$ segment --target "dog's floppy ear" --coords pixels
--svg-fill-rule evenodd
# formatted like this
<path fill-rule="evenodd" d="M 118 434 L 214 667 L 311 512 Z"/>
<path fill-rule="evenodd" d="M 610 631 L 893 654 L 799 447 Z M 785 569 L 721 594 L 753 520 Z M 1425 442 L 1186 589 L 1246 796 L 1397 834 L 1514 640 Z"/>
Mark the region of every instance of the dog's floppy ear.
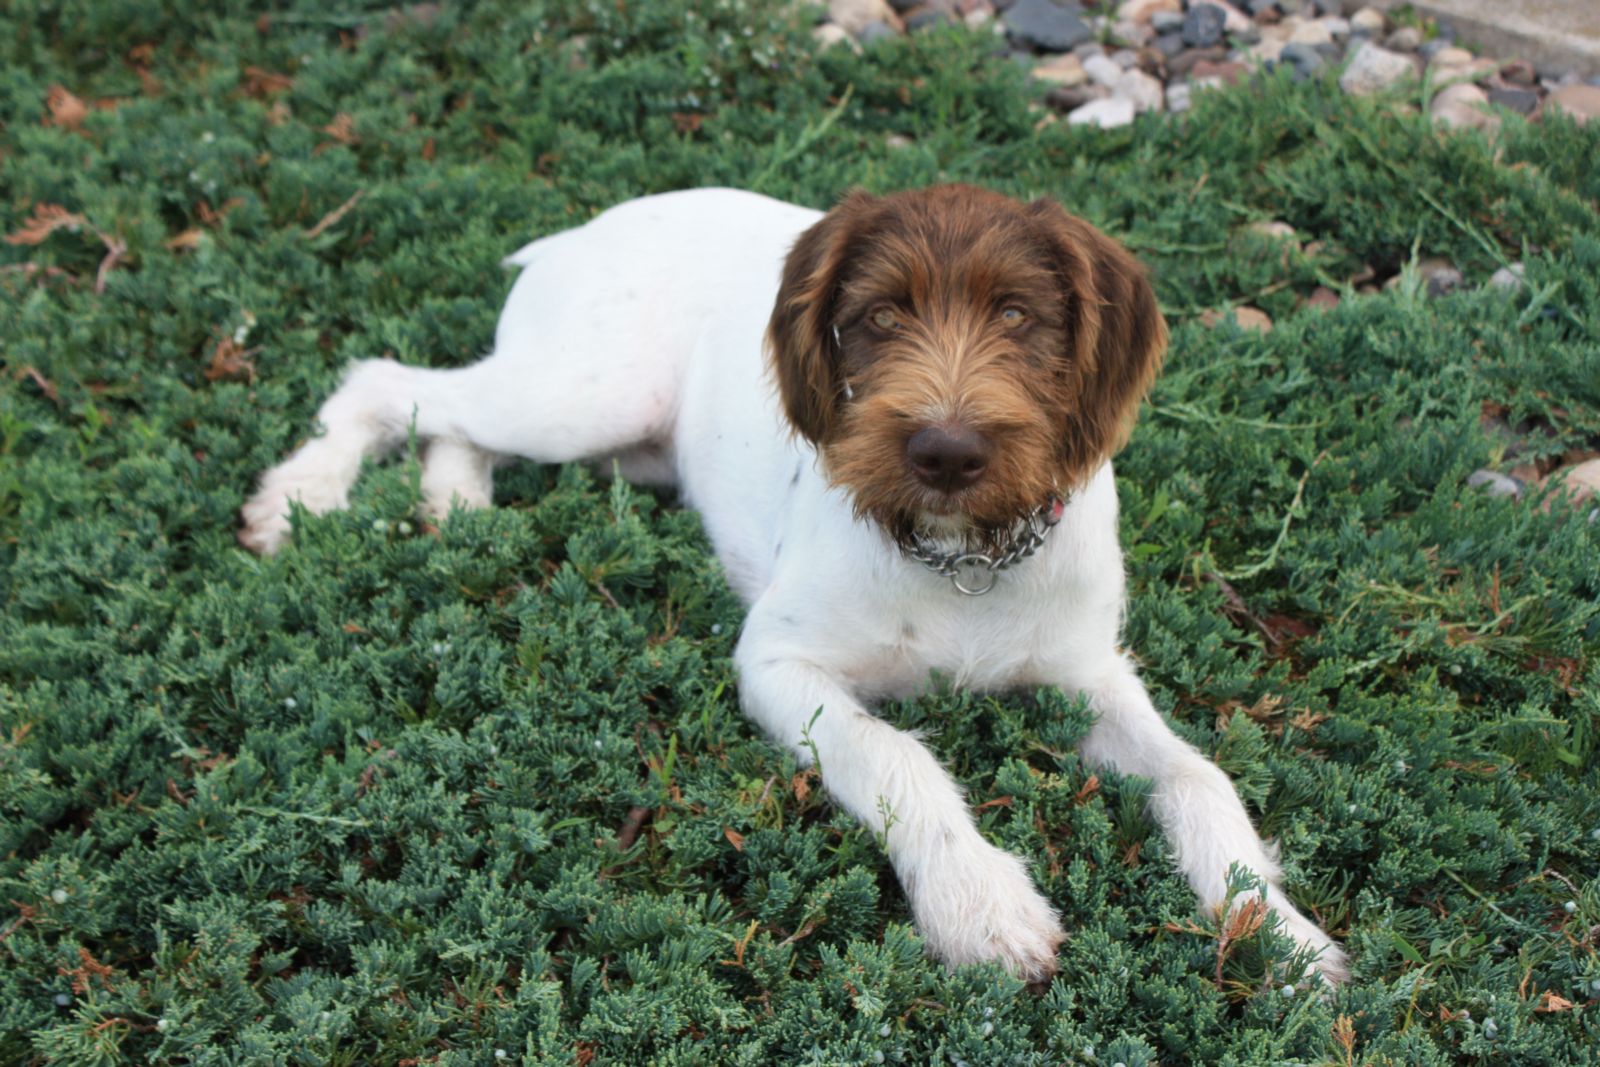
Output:
<path fill-rule="evenodd" d="M 800 236 L 787 258 L 767 333 L 769 360 L 786 416 L 796 432 L 815 444 L 827 440 L 832 429 L 846 388 L 839 370 L 838 345 L 834 329 L 837 300 L 851 249 L 862 236 L 866 219 L 871 215 L 875 198 L 855 189 L 820 220 Z"/>
<path fill-rule="evenodd" d="M 1139 405 L 1158 372 L 1167 346 L 1168 332 L 1152 288 L 1140 263 L 1121 245 L 1050 200 L 1040 199 L 1027 206 L 1053 247 L 1064 295 L 1068 334 L 1066 358 L 1067 420 L 1063 443 L 1064 464 L 1075 480 L 1087 477 L 1126 443 Z"/>

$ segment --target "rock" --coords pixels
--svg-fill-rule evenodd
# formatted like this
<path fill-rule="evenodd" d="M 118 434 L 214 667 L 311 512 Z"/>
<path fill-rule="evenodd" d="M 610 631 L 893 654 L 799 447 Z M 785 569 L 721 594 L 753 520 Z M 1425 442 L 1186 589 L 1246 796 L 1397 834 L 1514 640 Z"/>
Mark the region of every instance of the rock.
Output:
<path fill-rule="evenodd" d="M 1429 59 L 1429 67 L 1465 67 L 1471 64 L 1475 58 L 1472 53 L 1464 49 L 1453 47 L 1446 47 L 1435 52 Z"/>
<path fill-rule="evenodd" d="M 1492 497 L 1509 497 L 1513 499 L 1520 499 L 1524 490 L 1523 482 L 1492 470 L 1480 469 L 1473 472 L 1467 479 L 1467 486 L 1474 488 L 1482 488 Z"/>
<path fill-rule="evenodd" d="M 1372 7 L 1363 7 L 1348 18 L 1353 32 L 1363 32 L 1369 35 L 1374 36 L 1381 34 L 1385 27 L 1385 17 L 1381 11 Z"/>
<path fill-rule="evenodd" d="M 1264 15 L 1276 15 L 1282 13 L 1276 0 L 1242 0 L 1242 8 L 1253 17 L 1260 18 Z"/>
<path fill-rule="evenodd" d="M 903 28 L 900 18 L 885 0 L 829 0 L 828 11 L 831 20 L 852 35 L 860 37 L 870 24 L 878 22 L 897 30 Z"/>
<path fill-rule="evenodd" d="M 1272 328 L 1272 322 L 1265 312 L 1251 306 L 1238 306 L 1225 313 L 1210 308 L 1200 314 L 1200 322 L 1209 328 L 1214 328 L 1231 315 L 1238 326 L 1242 329 L 1258 331 L 1264 333 L 1269 332 Z"/>
<path fill-rule="evenodd" d="M 1333 44 L 1333 35 L 1324 22 L 1317 20 L 1302 23 L 1292 31 L 1288 40 L 1288 44 L 1301 44 L 1309 47 L 1321 44 Z"/>
<path fill-rule="evenodd" d="M 1564 478 L 1564 483 L 1575 504 L 1600 494 L 1600 459 L 1591 459 L 1572 466 L 1560 469 L 1552 473 L 1547 480 L 1556 480 Z"/>
<path fill-rule="evenodd" d="M 1070 125 L 1093 125 L 1103 128 L 1112 128 L 1131 124 L 1135 115 L 1135 107 L 1132 101 L 1124 97 L 1111 97 L 1082 105 L 1069 113 L 1068 120 Z"/>
<path fill-rule="evenodd" d="M 1126 0 L 1116 10 L 1116 20 L 1150 23 L 1154 14 L 1160 12 L 1176 14 L 1182 11 L 1182 0 Z"/>
<path fill-rule="evenodd" d="M 1182 31 L 1184 43 L 1192 48 L 1208 48 L 1220 44 L 1223 38 L 1226 14 L 1220 6 L 1212 3 L 1199 3 L 1190 7 L 1184 22 Z"/>
<path fill-rule="evenodd" d="M 1316 76 L 1326 64 L 1326 60 L 1316 48 L 1304 44 L 1293 43 L 1282 46 L 1279 59 L 1291 66 L 1296 81 L 1302 81 Z"/>
<path fill-rule="evenodd" d="M 1117 95 L 1130 100 L 1134 105 L 1136 112 L 1162 111 L 1164 104 L 1164 87 L 1160 80 L 1140 70 L 1135 69 L 1124 72 L 1114 91 Z"/>
<path fill-rule="evenodd" d="M 1095 34 L 1082 17 L 1082 8 L 1076 3 L 1059 4 L 1049 0 L 1016 0 L 1003 13 L 1002 20 L 1013 39 L 1047 51 L 1063 52 L 1092 39 Z"/>
<path fill-rule="evenodd" d="M 852 50 L 859 51 L 859 47 L 848 31 L 838 24 L 832 23 L 824 23 L 812 29 L 812 36 L 820 50 L 839 44 L 847 44 Z"/>
<path fill-rule="evenodd" d="M 1114 39 L 1138 48 L 1148 43 L 1155 35 L 1148 23 L 1141 22 L 1119 21 L 1112 26 L 1111 35 Z"/>
<path fill-rule="evenodd" d="M 1531 115 L 1538 105 L 1540 99 L 1538 92 L 1532 89 L 1513 87 L 1491 87 L 1488 92 L 1488 99 L 1491 104 L 1503 107 L 1524 115 Z"/>
<path fill-rule="evenodd" d="M 1431 298 L 1443 296 L 1460 288 L 1464 280 L 1461 272 L 1446 260 L 1431 257 L 1418 265 L 1418 272 L 1426 286 L 1427 295 Z"/>
<path fill-rule="evenodd" d="M 1149 20 L 1152 30 L 1159 34 L 1181 32 L 1186 17 L 1179 11 L 1172 11 L 1158 10 L 1152 14 Z"/>
<path fill-rule="evenodd" d="M 1168 60 L 1177 55 L 1185 48 L 1182 38 L 1181 32 L 1163 34 L 1157 37 L 1153 43 L 1153 48 Z"/>
<path fill-rule="evenodd" d="M 915 32 L 949 24 L 953 20 L 950 13 L 932 4 L 928 4 L 905 12 L 903 16 L 905 26 L 908 32 Z"/>
<path fill-rule="evenodd" d="M 1138 54 L 1134 50 L 1124 48 L 1110 54 L 1110 58 L 1123 70 L 1131 69 L 1138 65 Z"/>
<path fill-rule="evenodd" d="M 1225 59 L 1228 51 L 1220 46 L 1207 49 L 1188 49 L 1168 61 L 1168 74 L 1175 76 L 1189 75 L 1196 65 L 1202 62 L 1217 62 Z"/>
<path fill-rule="evenodd" d="M 1397 85 L 1415 74 L 1416 68 L 1409 57 L 1366 42 L 1359 47 L 1339 80 L 1340 87 L 1349 94 L 1361 96 L 1374 94 Z"/>
<path fill-rule="evenodd" d="M 1105 49 L 1099 42 L 1091 40 L 1080 44 L 1071 49 L 1072 53 L 1082 60 L 1094 55 L 1105 55 Z"/>
<path fill-rule="evenodd" d="M 1499 71 L 1501 79 L 1510 84 L 1531 87 L 1537 83 L 1538 75 L 1533 64 L 1523 60 L 1515 60 L 1500 66 Z"/>
<path fill-rule="evenodd" d="M 1077 57 L 1070 54 L 1066 54 L 1053 57 L 1033 67 L 1032 75 L 1035 79 L 1052 85 L 1069 88 L 1084 84 L 1088 77 L 1083 64 Z"/>
<path fill-rule="evenodd" d="M 1190 85 L 1186 83 L 1174 83 L 1165 89 L 1167 111 L 1174 114 L 1188 111 L 1192 105 L 1191 94 L 1192 90 Z"/>
<path fill-rule="evenodd" d="M 916 142 L 910 137 L 902 134 L 892 133 L 885 138 L 885 146 L 894 150 L 900 150 L 911 146 Z"/>
<path fill-rule="evenodd" d="M 1224 32 L 1228 34 L 1245 34 L 1255 30 L 1255 22 L 1245 13 L 1226 0 L 1207 0 L 1214 6 L 1221 8 L 1224 13 Z"/>
<path fill-rule="evenodd" d="M 1294 227 L 1284 222 L 1277 220 L 1260 220 L 1249 224 L 1244 227 L 1245 231 L 1276 241 L 1292 244 L 1296 250 L 1300 249 Z"/>
<path fill-rule="evenodd" d="M 874 21 L 866 24 L 858 36 L 863 45 L 871 45 L 887 39 L 891 39 L 899 36 L 900 32 L 888 23 L 881 21 Z"/>
<path fill-rule="evenodd" d="M 994 10 L 984 7 L 976 7 L 962 16 L 964 23 L 970 28 L 977 29 L 990 24 L 994 17 Z"/>
<path fill-rule="evenodd" d="M 1489 95 L 1477 86 L 1470 83 L 1460 83 L 1448 87 L 1436 95 L 1430 105 L 1430 113 L 1435 121 L 1453 129 L 1498 129 L 1501 120 L 1486 109 L 1489 99 Z"/>
<path fill-rule="evenodd" d="M 1320 20 L 1328 31 L 1331 38 L 1336 42 L 1347 40 L 1351 33 L 1351 25 L 1349 21 L 1342 17 L 1333 16 L 1324 18 Z"/>
<path fill-rule="evenodd" d="M 1600 118 L 1600 87 L 1580 84 L 1562 87 L 1552 92 L 1546 101 L 1546 107 L 1559 109 L 1569 115 L 1580 125 L 1586 124 L 1593 119 Z"/>
<path fill-rule="evenodd" d="M 889 6 L 897 13 L 903 15 L 923 5 L 924 0 L 888 0 Z"/>
<path fill-rule="evenodd" d="M 1306 306 L 1322 310 L 1329 310 L 1338 306 L 1340 299 L 1337 293 L 1324 286 L 1317 286 L 1306 299 Z"/>
<path fill-rule="evenodd" d="M 1386 47 L 1393 51 L 1410 53 L 1416 52 L 1423 42 L 1423 36 L 1420 30 L 1412 26 L 1401 26 L 1389 35 L 1385 43 Z"/>
<path fill-rule="evenodd" d="M 1286 46 L 1283 42 L 1274 40 L 1265 40 L 1247 50 L 1246 57 L 1250 60 L 1266 69 L 1271 70 L 1279 61 Z M 1298 76 L 1295 80 L 1302 80 Z"/>
<path fill-rule="evenodd" d="M 1493 288 L 1508 292 L 1514 292 L 1522 288 L 1524 284 L 1524 265 L 1518 261 L 1496 271 L 1489 279 L 1488 285 Z"/>
<path fill-rule="evenodd" d="M 1236 85 L 1242 79 L 1249 69 L 1245 63 L 1237 61 L 1218 62 L 1208 59 L 1201 59 L 1192 66 L 1190 72 L 1192 81 L 1208 81 L 1213 80 L 1229 85 Z"/>
<path fill-rule="evenodd" d="M 1081 66 L 1089 80 L 1112 89 L 1123 75 L 1123 69 L 1115 60 L 1102 54 L 1090 56 L 1081 61 Z"/>
<path fill-rule="evenodd" d="M 1065 112 L 1071 112 L 1089 103 L 1107 98 L 1112 94 L 1106 87 L 1085 83 L 1077 86 L 1063 87 L 1050 90 L 1046 97 L 1046 102 L 1052 107 Z"/>

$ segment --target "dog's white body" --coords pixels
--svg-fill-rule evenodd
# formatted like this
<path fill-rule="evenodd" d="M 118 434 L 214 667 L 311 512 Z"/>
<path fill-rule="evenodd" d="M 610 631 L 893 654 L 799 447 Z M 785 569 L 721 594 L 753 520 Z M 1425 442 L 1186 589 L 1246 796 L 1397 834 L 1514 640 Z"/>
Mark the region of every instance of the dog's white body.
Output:
<path fill-rule="evenodd" d="M 744 192 L 698 189 L 625 202 L 577 229 L 534 241 L 507 261 L 522 268 L 500 320 L 493 355 L 473 367 L 440 372 L 373 360 L 360 364 L 318 415 L 326 431 L 269 474 L 245 511 L 245 543 L 271 552 L 287 534 L 290 498 L 318 512 L 342 506 L 363 459 L 403 442 L 412 422 L 426 445 L 423 485 L 432 510 L 489 504 L 492 462 L 505 455 L 554 462 L 618 459 L 626 477 L 674 485 L 701 516 L 734 588 L 751 606 L 736 653 L 742 703 L 750 717 L 804 761 L 817 757 L 828 792 L 867 827 L 886 836 L 887 849 L 932 952 L 950 964 L 996 958 L 1029 977 L 1050 973 L 1060 932 L 1054 911 L 1035 888 L 1022 861 L 983 839 L 958 788 L 921 742 L 870 714 L 872 700 L 915 693 L 936 673 L 958 686 L 987 690 L 1054 685 L 1086 695 L 1098 721 L 1080 747 L 1086 762 L 1154 781 L 1151 808 L 1204 909 L 1223 905 L 1229 865 L 1238 863 L 1271 882 L 1267 900 L 1299 941 L 1319 951 L 1324 975 L 1343 977 L 1343 953 L 1282 894 L 1275 864 L 1222 771 L 1173 734 L 1154 709 L 1129 659 L 1117 647 L 1125 590 L 1110 464 L 1072 496 L 1061 523 L 1034 557 L 1003 573 L 989 594 L 972 598 L 902 555 L 881 530 L 855 517 L 845 492 L 828 484 L 812 447 L 790 432 L 763 364 L 762 342 L 786 252 L 822 214 Z"/>

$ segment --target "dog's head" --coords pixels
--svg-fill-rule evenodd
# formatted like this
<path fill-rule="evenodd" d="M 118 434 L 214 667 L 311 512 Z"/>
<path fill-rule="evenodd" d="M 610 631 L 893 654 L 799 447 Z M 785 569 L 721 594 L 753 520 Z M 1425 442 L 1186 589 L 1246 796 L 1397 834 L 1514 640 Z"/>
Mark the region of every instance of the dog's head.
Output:
<path fill-rule="evenodd" d="M 955 184 L 877 198 L 854 191 L 801 237 L 788 257 L 767 337 L 771 363 L 785 412 L 795 431 L 815 444 L 830 479 L 851 493 L 858 514 L 872 518 L 903 543 L 930 527 L 960 530 L 977 543 L 992 543 L 1051 495 L 1078 487 L 1122 445 L 1166 348 L 1167 330 L 1141 267 L 1123 247 L 1047 199 L 1024 204 L 982 189 Z"/>

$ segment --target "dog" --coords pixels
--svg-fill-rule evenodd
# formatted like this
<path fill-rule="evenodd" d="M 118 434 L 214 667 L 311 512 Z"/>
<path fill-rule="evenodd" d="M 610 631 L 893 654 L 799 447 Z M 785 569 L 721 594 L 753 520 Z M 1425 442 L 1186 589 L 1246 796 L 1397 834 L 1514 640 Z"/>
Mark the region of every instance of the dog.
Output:
<path fill-rule="evenodd" d="M 1126 596 L 1112 464 L 1166 351 L 1167 329 L 1142 268 L 1122 246 L 1048 199 L 1025 204 L 973 186 L 949 185 L 877 197 L 853 191 L 826 214 L 738 190 L 700 189 L 638 198 L 521 249 L 506 262 L 521 269 L 500 318 L 492 354 L 472 367 L 437 371 L 376 359 L 357 363 L 317 415 L 323 431 L 266 474 L 243 510 L 242 544 L 262 554 L 277 551 L 288 536 L 291 501 L 316 514 L 342 507 L 362 464 L 415 436 L 423 445 L 421 488 L 429 512 L 489 506 L 495 461 L 519 456 L 545 463 L 590 461 L 640 484 L 674 487 L 701 516 L 729 582 L 749 608 L 734 656 L 744 712 L 805 765 L 815 760 L 830 796 L 882 839 L 929 952 L 949 966 L 994 959 L 1028 982 L 1052 976 L 1064 930 L 1021 859 L 984 839 L 956 783 L 920 741 L 872 714 L 872 702 L 926 690 L 933 675 L 978 691 L 1050 686 L 1085 696 L 1096 721 L 1079 747 L 1086 764 L 1153 781 L 1149 804 L 1203 910 L 1226 908 L 1231 864 L 1254 873 L 1269 905 L 1331 983 L 1347 976 L 1344 952 L 1284 894 L 1277 865 L 1223 771 L 1176 735 L 1158 714 L 1118 640 Z"/>

